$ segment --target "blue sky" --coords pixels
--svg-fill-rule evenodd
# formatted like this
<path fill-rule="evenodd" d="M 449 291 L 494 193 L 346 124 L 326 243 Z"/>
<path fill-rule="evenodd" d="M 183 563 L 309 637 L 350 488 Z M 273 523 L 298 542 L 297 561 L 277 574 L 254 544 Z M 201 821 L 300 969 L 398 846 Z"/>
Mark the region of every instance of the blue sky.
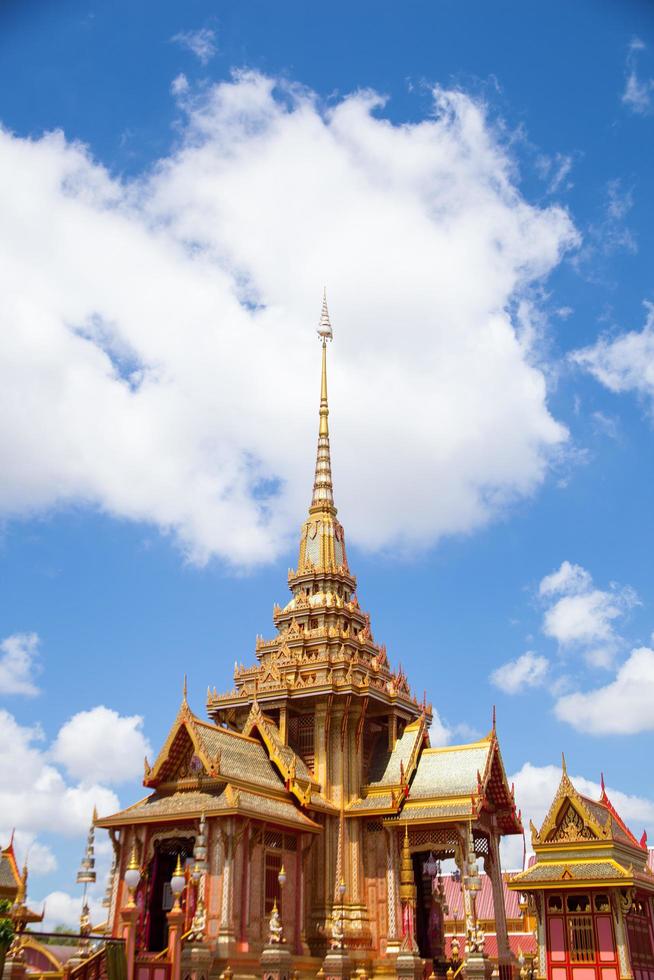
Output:
<path fill-rule="evenodd" d="M 32 896 L 48 899 L 53 921 L 77 914 L 73 881 L 93 796 L 107 805 L 135 800 L 146 740 L 155 754 L 176 712 L 186 672 L 193 707 L 202 714 L 207 685 L 229 689 L 233 662 L 252 659 L 255 633 L 270 633 L 272 602 L 281 601 L 311 486 L 317 414 L 318 347 L 313 334 L 326 281 L 335 336 L 330 358 L 332 452 L 336 495 L 363 606 L 371 612 L 374 633 L 439 711 L 438 738 L 465 739 L 487 730 L 495 702 L 504 759 L 525 811 L 537 820 L 553 791 L 562 748 L 583 789 L 601 772 L 635 830 L 654 825 L 648 698 L 654 694 L 654 589 L 651 575 L 654 373 L 653 217 L 654 15 L 648 3 L 365 3 L 313 8 L 297 3 L 0 4 L 1 264 L 3 392 L 0 582 L 0 709 L 11 746 L 0 794 L 0 841 L 16 824 L 20 847 L 32 846 Z M 29 781 L 43 786 L 36 805 Z"/>

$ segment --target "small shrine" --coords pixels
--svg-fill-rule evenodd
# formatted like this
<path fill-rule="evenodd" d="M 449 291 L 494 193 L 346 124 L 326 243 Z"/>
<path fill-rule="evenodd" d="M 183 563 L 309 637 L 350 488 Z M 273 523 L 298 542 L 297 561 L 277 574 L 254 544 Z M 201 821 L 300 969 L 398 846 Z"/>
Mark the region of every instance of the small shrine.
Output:
<path fill-rule="evenodd" d="M 526 896 L 536 920 L 538 945 L 536 976 L 546 980 L 654 980 L 654 920 L 652 912 L 654 877 L 650 869 L 646 834 L 637 840 L 614 808 L 607 794 L 602 777 L 600 799 L 593 800 L 579 793 L 570 780 L 563 760 L 562 778 L 556 795 L 540 830 L 531 825 L 535 859 L 529 868 L 511 878 L 508 887 Z"/>

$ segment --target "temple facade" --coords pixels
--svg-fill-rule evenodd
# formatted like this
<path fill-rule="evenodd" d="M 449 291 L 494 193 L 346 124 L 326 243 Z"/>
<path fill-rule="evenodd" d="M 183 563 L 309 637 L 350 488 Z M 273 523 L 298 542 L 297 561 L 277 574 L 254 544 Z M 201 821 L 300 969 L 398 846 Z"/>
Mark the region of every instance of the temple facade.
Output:
<path fill-rule="evenodd" d="M 282 939 L 297 974 L 314 977 L 329 949 L 345 949 L 361 975 L 392 975 L 399 954 L 438 972 L 446 957 L 443 896 L 438 886 L 440 862 L 452 857 L 458 866 L 466 943 L 484 945 L 476 926 L 475 899 L 480 886 L 479 862 L 483 862 L 494 904 L 497 959 L 505 974 L 513 961 L 506 922 L 499 845 L 502 835 L 522 833 L 521 822 L 502 762 L 494 721 L 488 736 L 467 745 L 430 745 L 431 705 L 415 696 L 403 671 L 394 669 L 385 646 L 375 640 L 369 615 L 358 604 L 356 579 L 348 563 L 344 530 L 337 517 L 332 483 L 327 382 L 327 345 L 332 333 L 325 301 L 319 327 L 322 349 L 318 444 L 312 499 L 301 531 L 296 568 L 288 573 L 289 600 L 273 610 L 274 631 L 271 638 L 256 637 L 254 662 L 235 666 L 232 691 L 208 690 L 206 720 L 195 715 L 184 692 L 179 712 L 156 759 L 145 762 L 144 785 L 149 795 L 123 811 L 98 818 L 95 826 L 108 829 L 116 857 L 109 903 L 108 931 L 119 937 L 130 922 L 137 959 L 136 980 L 153 977 L 152 962 L 165 963 L 172 927 L 207 951 L 207 973 L 254 975 L 265 947 Z"/>
<path fill-rule="evenodd" d="M 531 825 L 535 858 L 526 870 L 512 877 L 508 888 L 520 891 L 528 899 L 537 925 L 538 954 L 535 963 L 538 980 L 654 980 L 654 918 L 653 914 L 654 876 L 645 833 L 638 841 L 614 808 L 605 790 L 603 779 L 600 800 L 593 800 L 577 792 L 567 773 L 564 760 L 560 786 L 540 830 Z"/>

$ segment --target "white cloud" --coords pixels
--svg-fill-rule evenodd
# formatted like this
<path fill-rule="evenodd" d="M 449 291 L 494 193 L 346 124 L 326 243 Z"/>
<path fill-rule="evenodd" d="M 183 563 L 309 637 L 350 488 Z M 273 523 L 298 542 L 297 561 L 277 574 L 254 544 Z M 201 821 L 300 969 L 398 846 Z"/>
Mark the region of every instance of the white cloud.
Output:
<path fill-rule="evenodd" d="M 56 857 L 51 847 L 36 839 L 35 834 L 18 829 L 12 828 L 13 845 L 18 865 L 20 869 L 27 859 L 29 874 L 37 875 L 48 874 L 56 869 L 58 865 Z M 0 847 L 5 847 L 8 842 L 6 829 L 4 827 L 0 833 Z"/>
<path fill-rule="evenodd" d="M 15 718 L 6 710 L 0 709 L 0 725 L 4 747 L 0 755 L 0 835 L 6 839 L 14 826 L 23 833 L 34 834 L 45 831 L 73 836 L 87 831 L 95 804 L 101 813 L 113 812 L 119 808 L 119 801 L 114 792 L 105 786 L 95 783 L 83 784 L 67 783 L 60 770 L 51 763 L 47 748 L 41 748 L 45 738 L 39 726 L 28 727 L 19 725 Z"/>
<path fill-rule="evenodd" d="M 527 761 L 518 772 L 509 777 L 509 781 L 515 784 L 516 804 L 521 808 L 525 827 L 528 849 L 530 844 L 529 819 L 539 828 L 551 804 L 561 779 L 561 769 L 555 765 L 537 766 Z M 643 827 L 654 830 L 654 800 L 628 794 L 607 785 L 607 793 L 617 811 L 635 835 L 639 837 Z M 522 864 L 522 840 L 518 838 L 508 838 L 503 841 L 502 862 L 504 868 L 519 868 Z M 578 791 L 592 799 L 599 799 L 601 792 L 599 783 L 577 775 L 571 775 L 572 783 Z"/>
<path fill-rule="evenodd" d="M 642 647 L 632 651 L 629 657 L 619 668 L 614 680 L 607 685 L 585 692 L 577 692 L 565 695 L 556 702 L 555 711 L 558 718 L 567 722 L 580 731 L 596 735 L 611 734 L 627 735 L 654 729 L 654 650 Z"/>
<path fill-rule="evenodd" d="M 201 562 L 216 554 L 239 566 L 271 561 L 294 541 L 310 492 L 316 432 L 318 351 L 315 334 L 322 284 L 327 281 L 336 340 L 329 353 L 335 492 L 350 538 L 365 547 L 427 547 L 445 534 L 468 532 L 538 488 L 567 433 L 548 411 L 545 371 L 538 367 L 537 335 L 519 328 L 510 311 L 520 307 L 523 324 L 533 289 L 578 239 L 565 210 L 529 206 L 512 182 L 515 164 L 477 103 L 460 92 L 435 91 L 435 112 L 417 124 L 392 125 L 378 96 L 359 92 L 324 110 L 311 92 L 243 73 L 195 100 L 177 150 L 133 182 L 114 179 L 81 148 L 56 132 L 31 141 L 0 132 L 0 283 L 3 299 L 0 327 L 0 467 L 0 515 L 7 519 L 80 502 L 121 518 L 149 523 L 174 536 L 190 560 Z"/>
<path fill-rule="evenodd" d="M 549 599 L 559 596 L 545 611 L 543 621 L 543 633 L 556 640 L 563 650 L 580 650 L 587 662 L 595 666 L 609 667 L 622 642 L 614 627 L 614 622 L 624 616 L 628 610 L 639 602 L 633 589 L 612 584 L 607 592 L 594 588 L 591 575 L 580 566 L 564 561 L 558 570 L 543 578 L 539 588 L 540 595 Z"/>
<path fill-rule="evenodd" d="M 437 710 L 433 707 L 433 719 L 429 731 L 430 744 L 434 747 L 446 745 L 452 741 L 453 731 L 440 716 Z"/>
<path fill-rule="evenodd" d="M 64 766 L 70 775 L 84 783 L 119 783 L 133 778 L 141 774 L 145 755 L 151 752 L 151 748 L 142 731 L 143 718 L 139 716 L 121 716 L 115 711 L 103 706 L 99 706 L 75 714 L 61 727 L 52 748 L 52 758 Z"/>
<path fill-rule="evenodd" d="M 171 84 L 171 92 L 174 96 L 179 97 L 186 94 L 190 88 L 189 81 L 184 73 L 179 73 L 173 80 Z"/>
<path fill-rule="evenodd" d="M 572 181 L 568 179 L 572 170 L 575 156 L 557 152 L 553 157 L 542 155 L 536 159 L 536 169 L 543 180 L 547 180 L 547 192 L 551 194 L 570 190 L 574 186 Z"/>
<path fill-rule="evenodd" d="M 635 233 L 627 226 L 626 219 L 634 204 L 633 190 L 624 187 L 621 179 L 612 179 L 606 183 L 606 196 L 597 220 L 589 224 L 584 234 L 584 244 L 571 259 L 572 266 L 590 282 L 609 282 L 613 270 L 607 259 L 617 252 L 626 251 L 635 254 L 638 250 L 638 243 Z"/>
<path fill-rule="evenodd" d="M 540 686 L 545 682 L 549 667 L 549 662 L 546 657 L 538 655 L 532 651 L 527 651 L 516 659 L 508 662 L 495 669 L 490 676 L 490 680 L 494 685 L 508 694 L 517 694 L 528 688 Z"/>
<path fill-rule="evenodd" d="M 39 670 L 38 657 L 39 639 L 36 633 L 19 633 L 6 637 L 0 644 L 0 694 L 21 694 L 31 696 L 37 695 L 40 691 L 34 682 L 34 676 Z"/>
<path fill-rule="evenodd" d="M 559 568 L 542 579 L 539 586 L 539 596 L 546 596 L 581 593 L 589 590 L 592 584 L 592 578 L 589 572 L 582 567 L 564 560 Z"/>
<path fill-rule="evenodd" d="M 623 332 L 614 337 L 601 336 L 594 345 L 576 351 L 571 356 L 576 364 L 591 374 L 602 384 L 614 393 L 633 392 L 654 403 L 654 304 L 646 303 L 647 316 L 643 330 Z"/>
<path fill-rule="evenodd" d="M 42 900 L 46 911 L 42 927 L 46 931 L 51 931 L 58 926 L 65 926 L 76 933 L 79 927 L 81 908 L 81 895 L 74 895 L 61 891 L 52 891 Z M 96 926 L 107 919 L 107 910 L 103 908 L 101 898 L 90 895 L 88 900 L 92 926 Z"/>
<path fill-rule="evenodd" d="M 632 111 L 637 114 L 646 115 L 651 111 L 654 97 L 654 78 L 641 79 L 638 74 L 638 52 L 645 50 L 645 44 L 638 38 L 633 38 L 630 44 L 627 59 L 627 67 L 625 87 L 622 96 L 622 102 Z"/>
<path fill-rule="evenodd" d="M 195 30 L 182 31 L 173 36 L 172 41 L 177 43 L 188 50 L 196 56 L 202 65 L 206 65 L 216 54 L 216 44 L 215 31 L 206 27 Z"/>

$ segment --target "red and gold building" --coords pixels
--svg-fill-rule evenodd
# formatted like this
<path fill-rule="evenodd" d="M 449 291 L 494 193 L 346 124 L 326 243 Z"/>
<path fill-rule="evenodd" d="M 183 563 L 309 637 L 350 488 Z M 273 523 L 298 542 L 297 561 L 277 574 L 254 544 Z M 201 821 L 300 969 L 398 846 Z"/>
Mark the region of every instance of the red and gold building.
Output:
<path fill-rule="evenodd" d="M 509 887 L 527 895 L 537 923 L 538 953 L 535 963 L 537 976 L 543 980 L 654 980 L 654 921 L 653 917 L 654 875 L 650 870 L 646 835 L 637 840 L 611 804 L 603 784 L 600 800 L 593 800 L 577 792 L 568 776 L 564 762 L 561 783 L 540 831 L 532 825 L 532 843 L 536 857 L 531 866 L 511 879 Z"/>
<path fill-rule="evenodd" d="M 137 945 L 144 957 L 160 955 L 167 946 L 172 877 L 179 857 L 188 881 L 182 896 L 183 929 L 204 942 L 212 956 L 211 972 L 252 973 L 277 921 L 269 922 L 276 908 L 295 971 L 312 976 L 342 928 L 349 955 L 368 976 L 388 974 L 403 943 L 425 960 L 442 958 L 442 928 L 431 927 L 433 894 L 420 887 L 421 865 L 430 856 L 455 859 L 462 872 L 464 915 L 473 924 L 477 859 L 484 862 L 494 899 L 499 963 L 508 968 L 511 958 L 504 907 L 499 847 L 501 835 L 522 833 L 520 818 L 505 774 L 494 724 L 488 736 L 470 744 L 441 747 L 430 745 L 431 706 L 415 697 L 404 672 L 393 668 L 384 645 L 376 642 L 368 614 L 360 607 L 333 496 L 327 398 L 327 342 L 332 336 L 325 302 L 319 330 L 323 345 L 317 460 L 311 505 L 301 531 L 297 567 L 288 573 L 289 601 L 273 608 L 274 636 L 256 638 L 254 664 L 235 666 L 233 689 L 227 693 L 207 692 L 208 721 L 195 716 L 185 696 L 169 734 L 155 761 L 145 763 L 146 797 L 127 809 L 96 821 L 110 832 L 116 858 L 109 922 L 114 935 L 121 934 L 121 911 L 129 905 L 125 875 L 131 860 L 139 873 L 134 899 Z"/>

